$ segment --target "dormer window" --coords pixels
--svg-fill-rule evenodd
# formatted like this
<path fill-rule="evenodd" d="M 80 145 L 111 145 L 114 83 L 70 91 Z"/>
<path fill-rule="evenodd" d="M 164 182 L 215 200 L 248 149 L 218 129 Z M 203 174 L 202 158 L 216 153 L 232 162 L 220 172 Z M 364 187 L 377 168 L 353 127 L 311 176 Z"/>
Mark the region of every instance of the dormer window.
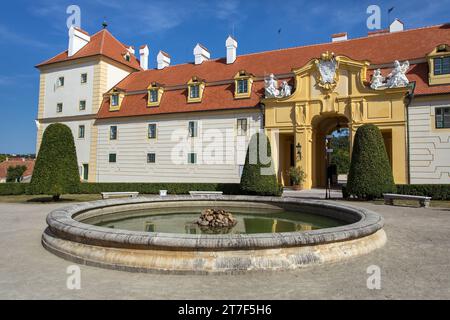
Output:
<path fill-rule="evenodd" d="M 429 85 L 437 85 L 450 84 L 450 48 L 447 44 L 443 44 L 438 46 L 427 56 L 428 60 L 429 70 Z"/>
<path fill-rule="evenodd" d="M 111 106 L 113 106 L 114 107 L 119 105 L 119 95 L 117 94 L 112 94 L 111 97 Z"/>
<path fill-rule="evenodd" d="M 234 78 L 235 80 L 235 94 L 234 92 L 235 99 L 248 98 L 251 96 L 251 90 L 253 82 L 253 75 L 250 74 L 243 70 L 236 74 Z"/>
<path fill-rule="evenodd" d="M 205 82 L 201 80 L 200 81 L 197 77 L 193 77 L 188 83 L 188 103 L 201 102 L 203 95 L 203 94 L 205 87 Z"/>
<path fill-rule="evenodd" d="M 116 111 L 120 109 L 122 102 L 122 101 L 124 97 L 124 93 L 116 89 L 114 89 L 109 93 L 110 97 L 110 111 Z"/>
<path fill-rule="evenodd" d="M 130 62 L 131 58 L 129 53 L 125 53 L 124 55 L 124 59 L 128 62 Z"/>
<path fill-rule="evenodd" d="M 147 88 L 148 90 L 148 97 L 147 106 L 150 107 L 159 106 L 163 93 L 164 89 L 163 89 L 162 85 L 159 84 L 155 82 L 154 82 Z"/>
<path fill-rule="evenodd" d="M 435 58 L 434 59 L 434 75 L 439 75 L 450 74 L 450 55 L 449 57 Z"/>

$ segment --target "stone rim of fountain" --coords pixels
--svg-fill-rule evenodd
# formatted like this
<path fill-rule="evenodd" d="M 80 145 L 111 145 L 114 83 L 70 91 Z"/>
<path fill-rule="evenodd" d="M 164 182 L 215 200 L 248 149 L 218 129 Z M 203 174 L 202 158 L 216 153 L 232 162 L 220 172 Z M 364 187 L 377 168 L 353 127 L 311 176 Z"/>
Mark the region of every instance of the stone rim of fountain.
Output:
<path fill-rule="evenodd" d="M 235 196 L 224 195 L 220 196 L 171 196 L 162 198 L 158 197 L 144 197 L 120 199 L 111 199 L 82 203 L 55 210 L 49 213 L 47 220 L 48 227 L 43 236 L 51 236 L 87 245 L 117 248 L 142 249 L 202 250 L 210 251 L 269 249 L 316 245 L 353 240 L 372 235 L 383 228 L 384 220 L 380 215 L 367 209 L 320 200 L 251 196 Z M 76 217 L 91 210 L 106 208 L 117 207 L 119 212 L 121 207 L 130 205 L 160 202 L 203 201 L 212 201 L 216 200 L 253 203 L 262 202 L 278 205 L 295 204 L 326 209 L 340 213 L 342 218 L 346 217 L 349 224 L 337 227 L 308 231 L 278 233 L 240 234 L 197 235 L 130 231 L 95 226 L 76 221 Z"/>

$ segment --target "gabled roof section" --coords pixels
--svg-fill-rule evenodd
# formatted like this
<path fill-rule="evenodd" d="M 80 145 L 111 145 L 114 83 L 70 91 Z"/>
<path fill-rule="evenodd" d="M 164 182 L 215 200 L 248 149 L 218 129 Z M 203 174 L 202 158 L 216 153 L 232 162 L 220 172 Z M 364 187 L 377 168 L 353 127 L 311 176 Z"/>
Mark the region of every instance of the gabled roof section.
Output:
<path fill-rule="evenodd" d="M 67 50 L 59 54 L 52 58 L 37 65 L 37 68 L 55 63 L 75 60 L 81 58 L 102 55 L 107 57 L 115 61 L 139 71 L 142 70 L 139 62 L 134 55 L 130 54 L 130 61 L 126 61 L 123 56 L 123 52 L 128 52 L 128 47 L 115 38 L 107 29 L 103 29 L 92 36 L 91 37 L 90 42 L 87 44 L 74 55 L 68 58 L 68 52 Z"/>

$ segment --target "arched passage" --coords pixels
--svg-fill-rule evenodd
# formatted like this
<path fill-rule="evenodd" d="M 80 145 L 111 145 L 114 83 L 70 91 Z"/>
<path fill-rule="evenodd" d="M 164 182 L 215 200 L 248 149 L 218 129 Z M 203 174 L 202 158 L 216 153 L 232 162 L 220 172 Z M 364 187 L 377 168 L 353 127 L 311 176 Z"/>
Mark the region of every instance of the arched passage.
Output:
<path fill-rule="evenodd" d="M 330 114 L 323 114 L 314 118 L 312 122 L 312 165 L 312 187 L 321 188 L 326 186 L 327 169 L 329 164 L 329 154 L 327 157 L 327 144 L 326 146 L 327 137 L 337 130 L 341 130 L 348 127 L 348 118 L 341 114 L 334 113 Z M 349 140 L 351 139 L 349 135 Z"/>

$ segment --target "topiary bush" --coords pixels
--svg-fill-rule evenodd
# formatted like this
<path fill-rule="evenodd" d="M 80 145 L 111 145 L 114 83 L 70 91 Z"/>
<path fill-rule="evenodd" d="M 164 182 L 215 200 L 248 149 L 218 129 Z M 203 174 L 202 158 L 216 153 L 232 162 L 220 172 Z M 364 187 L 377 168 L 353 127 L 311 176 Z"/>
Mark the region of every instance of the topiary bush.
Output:
<path fill-rule="evenodd" d="M 355 137 L 346 191 L 348 196 L 354 196 L 360 199 L 369 200 L 382 197 L 382 193 L 391 193 L 396 191 L 392 171 L 381 132 L 375 125 L 368 124 L 360 127 L 357 131 Z"/>
<path fill-rule="evenodd" d="M 56 123 L 48 126 L 43 135 L 42 141 L 36 162 L 29 189 L 29 193 L 34 194 L 46 194 L 53 195 L 54 201 L 59 200 L 60 195 L 70 193 L 78 193 L 80 186 L 80 178 L 78 170 L 76 151 L 73 136 L 69 127 L 63 124 Z"/>
<path fill-rule="evenodd" d="M 28 168 L 24 165 L 19 165 L 15 166 L 11 166 L 7 168 L 7 173 L 6 182 L 20 182 L 23 175 L 27 169 Z"/>
<path fill-rule="evenodd" d="M 276 175 L 273 167 L 273 163 L 271 153 L 270 143 L 266 135 L 261 133 L 257 133 L 252 137 L 248 147 L 240 184 L 242 193 L 250 195 L 279 196 L 282 194 L 282 188 L 278 183 Z M 266 150 L 263 150 L 262 146 L 265 146 Z"/>

